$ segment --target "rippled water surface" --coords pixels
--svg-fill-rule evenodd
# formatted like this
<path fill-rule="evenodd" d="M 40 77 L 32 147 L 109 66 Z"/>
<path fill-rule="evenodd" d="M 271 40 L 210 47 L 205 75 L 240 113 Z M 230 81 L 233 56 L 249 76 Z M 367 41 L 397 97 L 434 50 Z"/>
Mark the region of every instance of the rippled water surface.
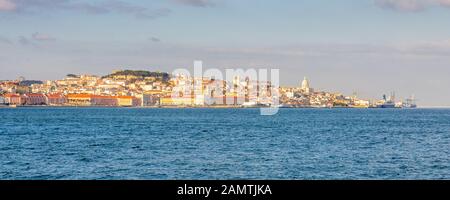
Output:
<path fill-rule="evenodd" d="M 375 109 L 282 109 L 276 116 L 259 116 L 259 109 L 162 109 L 102 108 L 0 108 L 0 179 L 450 179 L 450 109 L 421 109 L 407 110 Z"/>

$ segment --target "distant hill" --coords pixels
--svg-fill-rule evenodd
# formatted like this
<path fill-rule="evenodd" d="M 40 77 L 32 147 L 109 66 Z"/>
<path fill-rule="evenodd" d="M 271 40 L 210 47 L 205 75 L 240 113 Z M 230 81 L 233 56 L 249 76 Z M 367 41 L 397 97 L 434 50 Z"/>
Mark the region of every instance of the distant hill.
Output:
<path fill-rule="evenodd" d="M 104 78 L 123 79 L 143 79 L 152 78 L 166 82 L 170 79 L 170 75 L 168 73 L 164 72 L 153 72 L 141 70 L 124 70 L 120 71 L 115 71 L 111 74 L 102 77 Z"/>

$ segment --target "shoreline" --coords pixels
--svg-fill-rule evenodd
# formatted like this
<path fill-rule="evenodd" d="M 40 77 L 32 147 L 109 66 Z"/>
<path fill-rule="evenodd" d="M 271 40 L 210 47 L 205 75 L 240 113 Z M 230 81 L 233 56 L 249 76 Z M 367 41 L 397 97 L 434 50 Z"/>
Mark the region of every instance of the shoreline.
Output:
<path fill-rule="evenodd" d="M 4 105 L 0 105 L 0 108 L 109 108 L 113 109 L 122 108 L 145 109 L 244 109 L 267 108 L 291 109 L 350 109 L 367 110 L 365 109 L 372 110 L 382 110 L 386 109 L 397 110 L 403 110 L 426 109 L 450 109 L 450 106 L 431 106 L 427 107 L 407 108 L 392 108 L 360 107 L 316 107 L 312 106 L 310 107 L 306 106 L 302 107 L 276 107 L 254 106 L 249 107 L 243 106 L 86 106 L 64 105 L 18 105 L 14 106 Z"/>

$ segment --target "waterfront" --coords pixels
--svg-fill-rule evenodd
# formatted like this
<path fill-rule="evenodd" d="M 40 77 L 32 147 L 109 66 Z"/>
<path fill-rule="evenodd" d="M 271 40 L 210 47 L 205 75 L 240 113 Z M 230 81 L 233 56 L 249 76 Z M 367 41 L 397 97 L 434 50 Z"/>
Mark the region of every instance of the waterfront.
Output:
<path fill-rule="evenodd" d="M 343 108 L 417 108 L 414 96 L 401 101 L 396 101 L 394 92 L 388 97 L 384 94 L 382 100 L 364 100 L 357 97 L 356 92 L 351 96 L 346 96 L 338 92 L 329 92 L 317 90 L 311 87 L 309 79 L 305 77 L 300 86 L 286 87 L 279 87 L 279 85 L 273 85 L 271 81 L 262 81 L 246 76 L 241 77 L 239 72 L 232 73 L 233 80 L 216 80 L 215 76 L 207 77 L 193 77 L 180 74 L 170 75 L 166 73 L 137 70 L 119 70 L 105 76 L 68 74 L 63 80 L 25 80 L 24 76 L 16 80 L 0 81 L 0 106 L 6 105 L 13 106 L 46 106 L 119 107 L 199 107 L 203 108 L 216 107 L 234 108 L 239 107 L 264 107 L 273 106 L 304 108 Z M 195 63 L 202 64 L 201 60 Z"/>
<path fill-rule="evenodd" d="M 276 116 L 259 116 L 259 109 L 157 109 L 127 108 L 65 108 L 38 107 L 34 108 L 0 108 L 0 179 L 450 179 L 450 109 L 282 109 Z"/>

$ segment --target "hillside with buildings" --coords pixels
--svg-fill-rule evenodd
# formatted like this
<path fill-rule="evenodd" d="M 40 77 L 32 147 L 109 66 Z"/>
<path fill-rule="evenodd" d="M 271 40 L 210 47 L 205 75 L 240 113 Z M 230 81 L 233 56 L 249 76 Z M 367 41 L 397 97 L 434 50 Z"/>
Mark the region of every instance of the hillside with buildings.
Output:
<path fill-rule="evenodd" d="M 388 105 L 394 107 L 402 107 L 403 102 L 395 102 L 391 98 L 378 101 L 371 101 L 359 99 L 355 96 L 346 96 L 342 94 L 315 90 L 311 87 L 310 82 L 306 77 L 297 87 L 282 87 L 276 88 L 268 82 L 263 82 L 246 78 L 235 77 L 232 83 L 208 77 L 192 77 L 181 75 L 172 76 L 163 72 L 153 72 L 138 70 L 120 70 L 104 76 L 69 74 L 61 80 L 31 81 L 22 78 L 12 81 L 0 81 L 0 105 L 31 106 L 100 106 L 149 107 L 251 107 L 266 106 L 327 108 L 336 107 L 367 108 Z"/>
<path fill-rule="evenodd" d="M 109 78 L 117 80 L 139 80 L 158 81 L 165 82 L 169 81 L 170 77 L 171 76 L 167 73 L 163 72 L 153 72 L 141 70 L 117 70 L 110 74 L 102 77 L 103 78 Z"/>

